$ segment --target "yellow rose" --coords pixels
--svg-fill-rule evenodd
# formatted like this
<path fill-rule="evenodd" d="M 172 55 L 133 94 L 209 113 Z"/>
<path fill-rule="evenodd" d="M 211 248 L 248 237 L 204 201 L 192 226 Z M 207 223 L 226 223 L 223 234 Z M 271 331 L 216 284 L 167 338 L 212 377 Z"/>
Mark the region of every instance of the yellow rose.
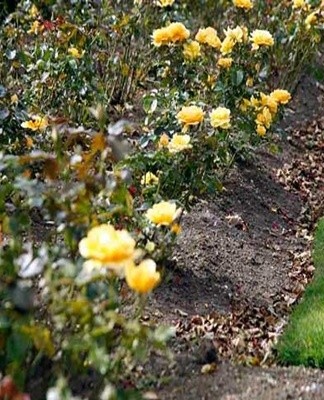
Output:
<path fill-rule="evenodd" d="M 175 0 L 159 0 L 157 4 L 159 5 L 157 6 L 163 7 L 167 7 L 173 5 L 173 4 Z"/>
<path fill-rule="evenodd" d="M 262 125 L 258 124 L 257 127 L 256 131 L 259 136 L 263 137 L 266 133 L 266 128 Z"/>
<path fill-rule="evenodd" d="M 82 257 L 93 260 L 97 262 L 112 268 L 124 267 L 125 262 L 126 262 L 133 258 L 135 251 L 135 241 L 126 230 L 116 230 L 111 224 L 103 224 L 93 228 L 88 232 L 87 236 L 80 241 L 79 246 L 79 250 Z"/>
<path fill-rule="evenodd" d="M 162 134 L 159 140 L 158 145 L 159 148 L 167 147 L 169 143 L 169 139 L 168 134 L 167 136 L 164 132 L 164 134 Z"/>
<path fill-rule="evenodd" d="M 258 114 L 257 115 L 255 122 L 259 125 L 263 125 L 267 128 L 269 128 L 271 124 L 272 120 L 272 115 L 270 112 L 268 107 L 264 107 L 262 111 Z"/>
<path fill-rule="evenodd" d="M 141 294 L 145 294 L 151 292 L 156 286 L 160 280 L 160 273 L 156 271 L 156 263 L 150 259 L 143 260 L 137 267 L 133 262 L 127 264 L 125 268 L 125 278 L 128 285 L 131 289 Z"/>
<path fill-rule="evenodd" d="M 80 52 L 77 48 L 73 47 L 72 47 L 68 49 L 68 53 L 73 57 L 79 59 L 83 57 L 84 53 L 84 51 Z"/>
<path fill-rule="evenodd" d="M 185 59 L 192 60 L 196 59 L 197 58 L 201 55 L 200 48 L 200 44 L 196 41 L 191 41 L 191 42 L 184 44 L 183 54 Z"/>
<path fill-rule="evenodd" d="M 233 0 L 233 2 L 234 6 L 248 10 L 252 8 L 253 6 L 253 4 L 251 0 Z"/>
<path fill-rule="evenodd" d="M 229 57 L 230 58 L 223 58 L 223 57 L 218 60 L 217 65 L 221 68 L 227 69 L 230 68 L 233 62 L 233 59 Z"/>
<path fill-rule="evenodd" d="M 265 95 L 265 94 L 261 92 L 260 95 L 260 102 L 263 107 L 268 107 L 270 111 L 273 115 L 277 113 L 278 105 L 278 104 L 277 100 L 273 97 L 269 95 Z"/>
<path fill-rule="evenodd" d="M 296 9 L 296 8 L 300 8 L 304 7 L 305 3 L 305 0 L 294 0 L 293 3 L 293 8 Z"/>
<path fill-rule="evenodd" d="M 193 125 L 197 125 L 201 122 L 202 122 L 204 117 L 204 113 L 202 109 L 200 107 L 196 106 L 188 106 L 186 107 L 182 107 L 181 111 L 177 114 L 177 118 L 179 122 L 183 123 L 186 126 Z"/>
<path fill-rule="evenodd" d="M 224 107 L 218 107 L 210 113 L 210 122 L 212 126 L 212 127 L 216 128 L 229 129 L 231 125 L 230 121 L 231 117 L 231 113 L 230 110 Z"/>
<path fill-rule="evenodd" d="M 172 138 L 168 145 L 168 149 L 170 153 L 175 153 L 192 148 L 192 144 L 191 146 L 190 141 L 191 140 L 190 136 L 186 134 L 182 135 L 178 134 L 174 134 Z"/>
<path fill-rule="evenodd" d="M 236 43 L 235 40 L 230 37 L 225 37 L 225 38 L 221 44 L 221 46 L 220 50 L 223 56 L 224 55 L 231 53 Z"/>
<path fill-rule="evenodd" d="M 242 101 L 242 102 L 239 107 L 242 112 L 246 112 L 247 111 L 250 106 L 251 108 L 251 101 L 247 99 L 244 98 Z"/>
<path fill-rule="evenodd" d="M 315 12 L 310 13 L 308 16 L 307 16 L 305 20 L 305 24 L 307 29 L 310 29 L 312 25 L 316 24 L 317 20 L 317 13 Z"/>
<path fill-rule="evenodd" d="M 144 185 L 154 185 L 158 183 L 159 182 L 159 178 L 154 174 L 152 172 L 148 172 L 142 177 L 141 182 L 141 184 Z"/>
<path fill-rule="evenodd" d="M 171 202 L 166 201 L 162 201 L 156 204 L 146 212 L 146 217 L 153 223 L 157 225 L 163 225 L 168 226 L 181 214 L 181 208 L 177 209 L 176 204 Z"/>
<path fill-rule="evenodd" d="M 33 130 L 34 131 L 40 130 L 44 130 L 48 125 L 48 121 L 47 118 L 43 117 L 35 116 L 33 119 L 26 121 L 21 124 L 21 127 Z"/>
<path fill-rule="evenodd" d="M 246 81 L 246 86 L 249 87 L 253 87 L 254 81 L 252 77 L 248 77 Z"/>
<path fill-rule="evenodd" d="M 291 99 L 291 95 L 287 90 L 281 89 L 277 89 L 270 93 L 270 97 L 275 101 L 280 104 L 287 104 Z"/>
<path fill-rule="evenodd" d="M 257 29 L 253 31 L 251 35 L 250 40 L 252 43 L 252 50 L 257 50 L 261 46 L 273 46 L 274 44 L 274 40 L 270 32 L 266 30 L 261 30 Z"/>
<path fill-rule="evenodd" d="M 33 22 L 31 28 L 26 32 L 29 34 L 33 34 L 37 35 L 37 34 L 42 32 L 44 30 L 44 26 L 37 20 Z"/>
<path fill-rule="evenodd" d="M 203 28 L 198 31 L 195 37 L 195 40 L 203 44 L 207 44 L 212 47 L 219 49 L 221 45 L 221 42 L 219 38 L 215 29 L 211 27 L 206 27 L 208 28 Z"/>
<path fill-rule="evenodd" d="M 242 43 L 244 36 L 245 35 L 243 29 L 239 26 L 237 26 L 233 29 L 229 28 L 226 30 L 225 31 L 225 35 L 233 40 L 237 43 Z"/>
<path fill-rule="evenodd" d="M 153 44 L 157 47 L 168 44 L 183 41 L 189 37 L 190 33 L 182 23 L 174 22 L 176 23 L 172 23 L 166 27 L 154 30 L 152 36 L 153 40 Z"/>
<path fill-rule="evenodd" d="M 161 45 L 165 45 L 169 43 L 170 42 L 170 38 L 169 31 L 166 29 L 168 28 L 162 28 L 154 30 L 152 35 L 153 43 L 156 47 L 160 47 Z"/>
<path fill-rule="evenodd" d="M 186 40 L 190 36 L 190 32 L 189 31 L 182 23 L 176 22 L 175 23 L 171 23 L 167 28 L 169 32 L 170 36 L 170 40 L 174 43 L 176 42 L 180 42 Z"/>

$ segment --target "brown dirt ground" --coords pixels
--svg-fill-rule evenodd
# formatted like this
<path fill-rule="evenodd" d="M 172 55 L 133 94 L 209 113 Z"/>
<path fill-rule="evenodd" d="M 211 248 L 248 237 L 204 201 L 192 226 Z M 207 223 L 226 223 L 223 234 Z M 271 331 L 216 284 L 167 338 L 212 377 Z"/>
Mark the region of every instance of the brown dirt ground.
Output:
<path fill-rule="evenodd" d="M 301 149 L 289 138 L 279 140 L 283 151 L 275 156 L 261 150 L 254 160 L 234 169 L 225 183 L 225 190 L 222 195 L 207 201 L 200 201 L 183 219 L 183 229 L 174 258 L 174 268 L 169 278 L 155 292 L 147 311 L 146 319 L 172 324 L 177 330 L 177 337 L 171 345 L 175 355 L 174 362 L 169 365 L 157 358 L 153 359 L 149 368 L 159 373 L 160 378 L 155 391 L 159 399 L 218 399 L 227 400 L 260 399 L 323 399 L 324 372 L 300 367 L 282 367 L 275 364 L 272 352 L 267 351 L 281 331 L 291 306 L 300 296 L 311 275 L 310 246 L 314 220 L 302 223 L 308 199 L 292 187 L 283 183 L 279 173 L 288 165 L 292 165 L 300 155 Z M 287 136 L 293 136 L 292 132 L 323 116 L 324 104 L 324 88 L 311 76 L 305 75 L 298 86 L 295 97 L 282 124 Z M 250 337 L 243 340 L 242 349 L 238 350 L 239 340 L 235 331 L 250 330 Z M 214 362 L 211 368 L 216 370 L 208 374 L 201 373 L 202 365 Z M 263 333 L 265 329 L 272 330 L 274 339 Z M 224 335 L 234 336 L 231 344 Z M 232 362 L 238 360 L 243 361 L 245 366 Z M 245 364 L 258 364 L 254 368 Z M 228 319 L 233 321 L 228 329 Z"/>

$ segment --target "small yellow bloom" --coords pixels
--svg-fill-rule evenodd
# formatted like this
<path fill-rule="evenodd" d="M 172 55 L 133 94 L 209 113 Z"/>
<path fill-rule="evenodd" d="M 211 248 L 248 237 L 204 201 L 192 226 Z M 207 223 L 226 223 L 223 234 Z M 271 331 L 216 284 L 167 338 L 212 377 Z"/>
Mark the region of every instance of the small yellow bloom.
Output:
<path fill-rule="evenodd" d="M 11 96 L 10 101 L 11 99 L 11 104 L 15 104 L 15 105 L 17 104 L 19 100 L 17 94 L 15 94 Z"/>
<path fill-rule="evenodd" d="M 175 0 L 159 0 L 157 4 L 159 5 L 157 6 L 163 7 L 167 7 L 173 5 L 173 2 L 174 4 Z"/>
<path fill-rule="evenodd" d="M 244 98 L 242 101 L 243 102 L 239 105 L 241 106 L 239 107 L 242 112 L 246 112 L 247 111 L 250 106 L 251 108 L 251 101 L 247 99 Z"/>
<path fill-rule="evenodd" d="M 274 44 L 274 40 L 270 32 L 266 30 L 261 30 L 257 29 L 253 31 L 251 35 L 250 40 L 252 43 L 252 50 L 257 50 L 261 46 L 273 46 Z"/>
<path fill-rule="evenodd" d="M 26 121 L 21 124 L 21 127 L 35 131 L 39 130 L 43 130 L 48 126 L 48 122 L 47 118 L 43 117 L 35 116 L 33 119 Z"/>
<path fill-rule="evenodd" d="M 210 113 L 210 122 L 212 127 L 216 128 L 229 129 L 231 125 L 230 121 L 231 117 L 231 114 L 230 110 L 224 107 L 218 107 Z"/>
<path fill-rule="evenodd" d="M 184 44 L 183 54 L 185 59 L 192 60 L 193 60 L 199 57 L 201 54 L 200 44 L 196 41 L 191 41 L 188 43 Z"/>
<path fill-rule="evenodd" d="M 133 262 L 127 264 L 125 270 L 125 278 L 128 285 L 131 289 L 141 294 L 145 294 L 150 292 L 156 287 L 160 280 L 160 273 L 156 271 L 156 263 L 150 259 L 143 260 L 137 267 Z"/>
<path fill-rule="evenodd" d="M 221 44 L 221 46 L 220 50 L 223 56 L 224 55 L 231 53 L 236 43 L 236 41 L 230 37 L 228 35 L 223 41 Z"/>
<path fill-rule="evenodd" d="M 166 201 L 162 201 L 156 204 L 146 212 L 146 217 L 153 223 L 157 225 L 161 225 L 168 226 L 179 216 L 181 212 L 180 208 L 177 209 L 176 204 L 171 202 Z"/>
<path fill-rule="evenodd" d="M 263 137 L 266 133 L 266 129 L 263 125 L 259 124 L 257 124 L 257 128 L 256 131 L 259 136 Z"/>
<path fill-rule="evenodd" d="M 186 134 L 182 135 L 178 134 L 174 134 L 172 138 L 168 145 L 168 149 L 170 153 L 175 153 L 186 150 L 192 148 L 192 144 L 191 146 L 190 141 L 191 140 L 190 136 Z"/>
<path fill-rule="evenodd" d="M 83 57 L 84 53 L 84 51 L 80 52 L 77 48 L 73 47 L 72 47 L 68 49 L 68 53 L 73 57 L 79 59 Z"/>
<path fill-rule="evenodd" d="M 152 35 L 153 43 L 156 47 L 160 47 L 162 45 L 166 45 L 172 43 L 181 42 L 187 39 L 190 35 L 189 31 L 182 23 L 176 22 L 172 23 L 166 27 L 154 30 Z"/>
<path fill-rule="evenodd" d="M 258 113 L 255 121 L 258 125 L 262 125 L 268 128 L 270 127 L 272 120 L 272 115 L 268 107 L 264 107 L 262 111 L 263 112 Z"/>
<path fill-rule="evenodd" d="M 221 68 L 227 69 L 230 68 L 233 62 L 233 59 L 230 57 L 226 58 L 222 57 L 218 59 L 217 65 Z"/>
<path fill-rule="evenodd" d="M 168 134 L 167 136 L 164 132 L 164 134 L 162 134 L 159 140 L 158 147 L 160 148 L 167 147 L 169 143 L 169 139 Z"/>
<path fill-rule="evenodd" d="M 221 45 L 221 41 L 220 40 L 215 29 L 211 27 L 206 27 L 208 28 L 200 28 L 195 37 L 195 40 L 203 44 L 206 44 L 214 48 L 215 48 L 219 49 Z"/>
<path fill-rule="evenodd" d="M 246 86 L 249 87 L 253 87 L 254 81 L 252 77 L 248 77 L 246 82 Z"/>
<path fill-rule="evenodd" d="M 40 33 L 44 30 L 44 26 L 37 20 L 33 22 L 31 28 L 26 32 L 29 34 L 34 34 L 36 35 Z"/>
<path fill-rule="evenodd" d="M 154 185 L 158 183 L 159 182 L 159 178 L 154 174 L 152 172 L 148 172 L 142 177 L 141 182 L 141 184 L 144 185 Z"/>
<path fill-rule="evenodd" d="M 93 260 L 108 267 L 115 268 L 124 267 L 125 263 L 134 257 L 135 251 L 135 241 L 126 230 L 116 230 L 111 224 L 103 224 L 93 228 L 88 232 L 87 236 L 80 241 L 79 246 L 80 254 L 85 258 Z"/>
<path fill-rule="evenodd" d="M 38 17 L 39 13 L 39 11 L 37 7 L 33 4 L 30 9 L 29 11 L 29 15 L 33 18 L 36 19 Z"/>
<path fill-rule="evenodd" d="M 244 37 L 244 33 L 243 29 L 239 26 L 236 26 L 234 29 L 228 28 L 225 32 L 226 37 L 231 38 L 236 43 L 242 43 Z"/>
<path fill-rule="evenodd" d="M 291 95 L 287 90 L 281 89 L 277 89 L 270 93 L 270 97 L 278 103 L 281 104 L 287 104 L 291 99 Z"/>
<path fill-rule="evenodd" d="M 251 0 L 233 0 L 233 2 L 234 6 L 248 10 L 252 8 L 253 6 L 253 4 Z"/>
<path fill-rule="evenodd" d="M 171 232 L 172 232 L 177 235 L 181 233 L 181 229 L 182 230 L 180 225 L 177 223 L 173 223 L 175 224 L 172 224 L 171 228 Z"/>
<path fill-rule="evenodd" d="M 269 95 L 267 95 L 261 92 L 260 95 L 260 102 L 263 107 L 268 107 L 271 113 L 274 115 L 277 113 L 278 106 L 278 102 L 273 96 Z"/>
<path fill-rule="evenodd" d="M 177 114 L 177 118 L 179 122 L 184 124 L 186 126 L 193 125 L 197 125 L 201 122 L 202 122 L 204 117 L 204 113 L 203 111 L 200 107 L 196 106 L 188 106 L 186 107 L 182 107 L 181 111 Z"/>
<path fill-rule="evenodd" d="M 317 22 L 317 18 L 318 20 L 317 13 L 315 12 L 310 13 L 308 16 L 307 16 L 305 20 L 305 24 L 307 29 L 310 29 L 313 24 L 314 26 Z"/>
<path fill-rule="evenodd" d="M 293 3 L 293 8 L 295 9 L 299 8 L 303 8 L 305 5 L 305 0 L 294 0 Z"/>

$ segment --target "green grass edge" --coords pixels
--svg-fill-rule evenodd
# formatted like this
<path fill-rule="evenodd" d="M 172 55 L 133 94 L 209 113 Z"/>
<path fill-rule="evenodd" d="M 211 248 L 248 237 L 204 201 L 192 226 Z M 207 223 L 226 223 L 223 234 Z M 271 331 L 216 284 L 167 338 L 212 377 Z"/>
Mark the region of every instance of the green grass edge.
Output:
<path fill-rule="evenodd" d="M 280 338 L 276 347 L 278 361 L 283 364 L 288 365 L 302 365 L 310 367 L 324 368 L 324 217 L 318 223 L 315 235 L 313 251 L 313 256 L 315 271 L 313 280 L 306 288 L 303 298 L 297 306 L 293 310 L 283 334 Z"/>

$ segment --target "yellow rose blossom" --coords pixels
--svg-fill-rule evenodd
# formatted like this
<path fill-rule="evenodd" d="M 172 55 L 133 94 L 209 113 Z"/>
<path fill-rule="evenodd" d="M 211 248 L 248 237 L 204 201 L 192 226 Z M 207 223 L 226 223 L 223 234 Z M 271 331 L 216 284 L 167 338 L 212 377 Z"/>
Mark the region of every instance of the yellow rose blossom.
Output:
<path fill-rule="evenodd" d="M 196 41 L 191 41 L 188 43 L 184 44 L 183 49 L 184 47 L 183 52 L 184 58 L 189 60 L 193 60 L 199 57 L 201 54 L 200 44 Z"/>
<path fill-rule="evenodd" d="M 13 94 L 15 95 L 12 95 L 10 99 L 11 103 L 11 104 L 15 104 L 15 105 L 17 104 L 19 100 L 17 94 Z"/>
<path fill-rule="evenodd" d="M 293 8 L 295 9 L 299 8 L 303 8 L 305 5 L 305 0 L 294 0 L 293 3 Z"/>
<path fill-rule="evenodd" d="M 26 32 L 29 34 L 34 34 L 36 35 L 40 33 L 44 30 L 44 26 L 37 20 L 33 22 L 31 28 Z"/>
<path fill-rule="evenodd" d="M 168 145 L 168 149 L 170 153 L 175 153 L 186 150 L 192 148 L 192 144 L 191 146 L 190 141 L 191 140 L 190 136 L 186 134 L 182 135 L 178 134 L 174 134 L 172 138 Z"/>
<path fill-rule="evenodd" d="M 218 107 L 210 113 L 210 122 L 212 126 L 212 127 L 216 128 L 229 129 L 231 125 L 230 121 L 231 117 L 231 113 L 230 110 L 224 107 Z"/>
<path fill-rule="evenodd" d="M 217 65 L 221 68 L 227 69 L 230 68 L 233 62 L 233 59 L 230 57 L 226 58 L 222 57 L 218 59 Z"/>
<path fill-rule="evenodd" d="M 124 267 L 125 262 L 126 262 L 133 258 L 135 253 L 135 241 L 126 230 L 116 230 L 111 224 L 103 224 L 93 228 L 88 232 L 87 236 L 80 241 L 79 248 L 80 253 L 84 258 L 93 260 L 108 267 L 115 268 Z"/>
<path fill-rule="evenodd" d="M 162 201 L 156 204 L 146 212 L 146 217 L 153 223 L 157 225 L 162 225 L 167 226 L 171 225 L 176 218 L 180 216 L 181 210 L 179 207 L 177 210 L 176 204 L 172 202 L 166 201 Z"/>
<path fill-rule="evenodd" d="M 151 292 L 157 285 L 161 280 L 160 273 L 156 271 L 156 263 L 150 259 L 146 259 L 141 262 L 138 266 L 131 262 L 126 265 L 125 270 L 125 278 L 128 285 L 131 289 L 141 294 L 145 294 Z"/>
<path fill-rule="evenodd" d="M 169 143 L 169 139 L 168 135 L 164 134 L 162 134 L 159 140 L 158 145 L 159 148 L 167 147 Z"/>
<path fill-rule="evenodd" d="M 160 47 L 162 45 L 179 42 L 186 40 L 190 35 L 189 31 L 183 24 L 178 22 L 174 22 L 166 27 L 154 30 L 152 35 L 153 43 L 156 47 Z"/>
<path fill-rule="evenodd" d="M 259 125 L 263 125 L 267 128 L 269 128 L 271 124 L 272 120 L 272 115 L 268 107 L 264 107 L 262 111 L 263 112 L 258 113 L 255 122 Z"/>
<path fill-rule="evenodd" d="M 269 47 L 274 45 L 274 40 L 270 32 L 266 30 L 261 30 L 257 29 L 253 31 L 251 35 L 250 40 L 252 43 L 252 50 L 258 50 L 260 46 L 265 46 Z"/>
<path fill-rule="evenodd" d="M 174 4 L 175 0 L 159 0 L 157 4 L 159 5 L 157 6 L 163 7 L 167 7 L 173 5 L 173 2 Z"/>
<path fill-rule="evenodd" d="M 211 27 L 206 27 L 208 28 L 200 28 L 195 37 L 195 40 L 199 42 L 199 43 L 206 44 L 214 48 L 215 48 L 219 49 L 221 45 L 221 42 L 219 38 L 215 29 Z"/>
<path fill-rule="evenodd" d="M 260 100 L 256 98 L 253 95 L 250 100 L 250 102 L 251 106 L 255 108 L 259 108 L 260 106 Z"/>
<path fill-rule="evenodd" d="M 230 38 L 235 41 L 234 42 L 238 43 L 242 43 L 244 37 L 244 33 L 243 29 L 239 26 L 234 27 L 233 29 L 229 28 L 223 32 L 225 32 L 225 36 Z"/>
<path fill-rule="evenodd" d="M 313 24 L 314 26 L 317 22 L 317 13 L 315 12 L 313 12 L 311 13 L 307 16 L 305 20 L 305 24 L 307 29 L 310 29 Z"/>
<path fill-rule="evenodd" d="M 35 131 L 39 130 L 43 130 L 48 126 L 48 122 L 47 118 L 38 116 L 34 116 L 33 119 L 26 121 L 21 124 L 21 127 Z"/>
<path fill-rule="evenodd" d="M 165 45 L 170 43 L 170 35 L 168 30 L 166 29 L 168 28 L 162 28 L 154 30 L 152 35 L 153 43 L 156 47 L 160 47 L 161 45 Z"/>
<path fill-rule="evenodd" d="M 275 101 L 280 104 L 287 104 L 291 99 L 291 95 L 287 90 L 281 89 L 277 89 L 270 93 L 270 97 Z"/>
<path fill-rule="evenodd" d="M 175 224 L 172 224 L 171 228 L 171 232 L 172 232 L 177 235 L 181 233 L 181 229 L 182 230 L 180 225 L 177 223 L 173 223 Z"/>
<path fill-rule="evenodd" d="M 220 52 L 221 50 L 222 55 L 225 55 L 231 53 L 236 43 L 235 40 L 230 37 L 225 37 L 221 45 Z"/>
<path fill-rule="evenodd" d="M 186 126 L 193 125 L 197 125 L 201 122 L 203 121 L 204 115 L 203 109 L 197 106 L 188 106 L 186 107 L 182 107 L 181 111 L 177 114 L 177 117 L 178 121 Z"/>
<path fill-rule="evenodd" d="M 248 77 L 246 81 L 246 86 L 249 87 L 253 87 L 254 81 L 252 77 Z"/>
<path fill-rule="evenodd" d="M 268 107 L 270 111 L 273 115 L 277 113 L 278 106 L 278 102 L 272 97 L 261 92 L 260 95 L 260 102 L 262 106 L 267 107 Z"/>
<path fill-rule="evenodd" d="M 77 58 L 79 59 L 83 57 L 84 53 L 84 51 L 80 52 L 77 48 L 73 47 L 72 47 L 68 49 L 68 52 L 72 57 Z"/>
<path fill-rule="evenodd" d="M 253 6 L 253 4 L 251 0 L 233 0 L 233 2 L 234 6 L 248 10 L 252 8 Z"/>
<path fill-rule="evenodd" d="M 243 102 L 239 105 L 241 106 L 239 107 L 242 112 L 243 112 L 247 111 L 250 106 L 251 108 L 251 101 L 247 99 L 244 98 L 242 101 Z"/>
<path fill-rule="evenodd" d="M 141 184 L 144 185 L 154 185 L 158 183 L 159 182 L 159 178 L 154 174 L 152 172 L 148 172 L 142 177 L 141 182 Z"/>
<path fill-rule="evenodd" d="M 29 11 L 29 15 L 33 18 L 36 19 L 38 17 L 39 13 L 39 11 L 37 7 L 33 4 L 30 9 Z"/>
<path fill-rule="evenodd" d="M 262 137 L 266 134 L 266 128 L 262 125 L 258 124 L 256 130 L 257 134 Z"/>

